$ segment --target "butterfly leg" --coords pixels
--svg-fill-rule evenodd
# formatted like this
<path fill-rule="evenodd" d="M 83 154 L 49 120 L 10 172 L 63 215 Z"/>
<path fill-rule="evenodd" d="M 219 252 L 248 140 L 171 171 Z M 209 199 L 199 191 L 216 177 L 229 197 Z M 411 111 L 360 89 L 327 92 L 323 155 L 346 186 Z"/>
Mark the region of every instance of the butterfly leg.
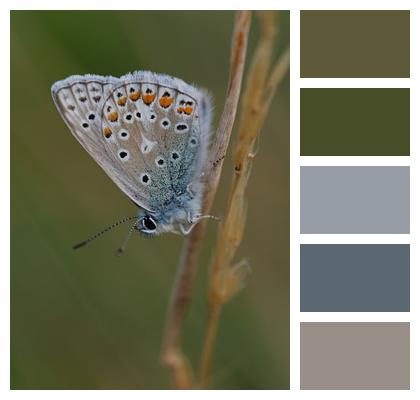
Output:
<path fill-rule="evenodd" d="M 204 219 L 209 219 L 220 220 L 220 218 L 215 216 L 209 215 L 196 215 L 192 216 L 191 213 L 188 213 L 188 222 L 192 223 L 190 224 L 195 224 L 201 220 Z"/>
<path fill-rule="evenodd" d="M 191 225 L 189 227 L 185 227 L 185 225 L 181 224 L 179 224 L 179 228 L 181 233 L 184 235 L 188 235 L 194 227 L 200 220 L 204 219 L 209 218 L 217 220 L 221 220 L 219 219 L 221 218 L 210 215 L 200 215 L 202 216 L 197 215 L 193 216 L 191 216 L 190 212 L 188 215 L 188 221 Z"/>
<path fill-rule="evenodd" d="M 182 234 L 186 236 L 187 235 L 190 233 L 193 228 L 194 228 L 195 224 L 193 224 L 190 226 L 186 228 L 183 224 L 179 224 L 179 227 Z"/>

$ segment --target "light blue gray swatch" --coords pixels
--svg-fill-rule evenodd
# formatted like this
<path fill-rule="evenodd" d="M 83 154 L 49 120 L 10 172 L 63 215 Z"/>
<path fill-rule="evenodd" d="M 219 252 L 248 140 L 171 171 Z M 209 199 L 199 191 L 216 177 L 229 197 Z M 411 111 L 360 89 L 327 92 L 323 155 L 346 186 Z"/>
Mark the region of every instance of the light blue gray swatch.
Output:
<path fill-rule="evenodd" d="M 301 234 L 408 234 L 410 230 L 410 174 L 409 167 L 403 166 L 382 167 L 376 166 L 358 166 L 301 167 Z"/>
<path fill-rule="evenodd" d="M 302 312 L 410 312 L 410 248 L 408 244 L 302 244 L 300 250 L 300 307 Z"/>

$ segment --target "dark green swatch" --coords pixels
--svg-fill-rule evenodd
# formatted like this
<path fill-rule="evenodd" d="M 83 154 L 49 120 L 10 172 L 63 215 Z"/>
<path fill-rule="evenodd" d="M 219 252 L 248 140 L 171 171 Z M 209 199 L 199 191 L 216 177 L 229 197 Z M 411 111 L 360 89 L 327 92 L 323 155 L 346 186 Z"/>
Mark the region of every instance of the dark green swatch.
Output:
<path fill-rule="evenodd" d="M 406 10 L 397 10 L 333 11 L 318 10 L 320 11 L 301 11 L 300 17 L 301 71 L 301 77 L 305 78 L 316 77 L 399 77 L 405 78 L 410 76 L 410 12 Z"/>
<path fill-rule="evenodd" d="M 336 89 L 314 88 L 305 88 L 301 90 L 300 110 L 301 150 L 301 156 L 410 156 L 410 92 L 408 88 L 340 88 Z"/>

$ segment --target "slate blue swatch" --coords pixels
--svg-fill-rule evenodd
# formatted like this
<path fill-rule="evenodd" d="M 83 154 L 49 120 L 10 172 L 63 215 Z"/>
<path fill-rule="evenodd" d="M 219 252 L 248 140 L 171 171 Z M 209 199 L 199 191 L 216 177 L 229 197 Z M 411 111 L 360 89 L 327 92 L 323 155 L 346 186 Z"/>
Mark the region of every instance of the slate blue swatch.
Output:
<path fill-rule="evenodd" d="M 300 307 L 302 312 L 410 312 L 410 248 L 408 244 L 302 244 L 300 251 Z"/>

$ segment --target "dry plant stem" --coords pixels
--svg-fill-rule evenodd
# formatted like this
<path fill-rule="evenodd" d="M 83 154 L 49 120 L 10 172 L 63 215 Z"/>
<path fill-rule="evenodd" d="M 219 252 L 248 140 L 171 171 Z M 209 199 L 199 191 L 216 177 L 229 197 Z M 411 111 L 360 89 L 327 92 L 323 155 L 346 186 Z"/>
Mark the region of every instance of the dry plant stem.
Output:
<path fill-rule="evenodd" d="M 276 34 L 276 12 L 260 12 L 259 16 L 261 27 L 261 36 L 253 58 L 248 76 L 241 109 L 241 120 L 239 131 L 238 140 L 234 150 L 234 158 L 235 168 L 225 217 L 219 231 L 216 252 L 210 271 L 208 327 L 203 346 L 200 374 L 200 387 L 205 388 L 209 386 L 209 379 L 211 364 L 218 324 L 222 307 L 241 288 L 246 272 L 247 263 L 243 261 L 232 265 L 233 258 L 241 242 L 245 224 L 247 210 L 245 197 L 245 193 L 251 170 L 252 161 L 254 157 L 252 153 L 255 141 L 260 132 L 277 86 L 288 70 L 289 54 L 287 50 L 277 61 L 269 74 L 272 62 L 272 56 Z"/>
<path fill-rule="evenodd" d="M 185 241 L 182 251 L 177 274 L 170 301 L 164 334 L 162 349 L 162 363 L 170 369 L 174 388 L 187 389 L 193 387 L 193 380 L 190 366 L 181 349 L 180 339 L 185 318 L 187 313 L 195 278 L 199 252 L 204 235 L 206 225 L 206 221 L 201 221 L 193 230 Z M 223 162 L 229 141 L 236 113 L 243 74 L 251 15 L 249 11 L 236 11 L 232 41 L 229 81 L 224 108 L 219 124 L 213 146 L 210 151 L 208 162 L 204 170 L 205 192 L 203 198 L 203 215 L 210 212 L 219 182 Z"/>

